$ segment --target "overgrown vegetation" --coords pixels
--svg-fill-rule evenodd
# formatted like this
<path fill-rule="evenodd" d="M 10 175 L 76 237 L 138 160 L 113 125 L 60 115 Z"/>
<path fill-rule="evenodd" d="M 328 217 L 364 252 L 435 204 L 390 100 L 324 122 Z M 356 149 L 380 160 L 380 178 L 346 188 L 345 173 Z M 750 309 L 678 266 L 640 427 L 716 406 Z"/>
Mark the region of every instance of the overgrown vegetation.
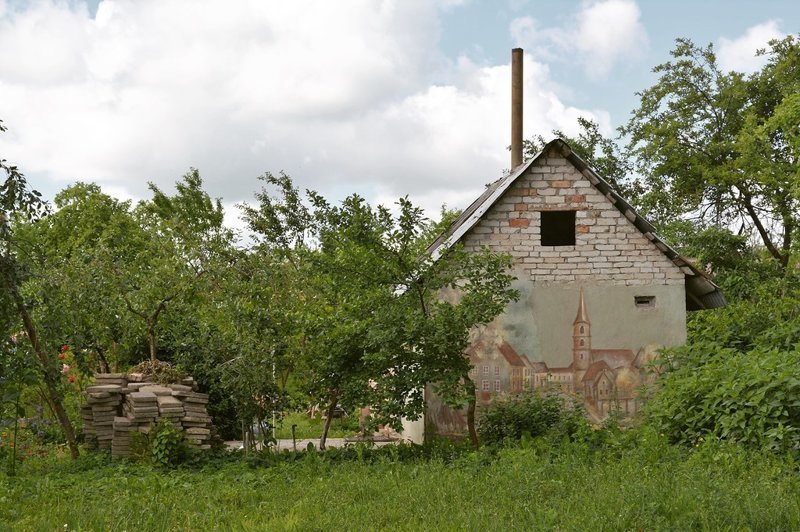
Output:
<path fill-rule="evenodd" d="M 558 443 L 564 438 L 570 439 L 591 430 L 582 407 L 578 399 L 555 392 L 528 391 L 520 394 L 505 397 L 494 401 L 481 412 L 478 431 L 482 441 L 488 445 L 518 441 L 522 439 L 547 435 Z"/>
<path fill-rule="evenodd" d="M 793 463 L 710 440 L 691 450 L 678 448 L 651 432 L 627 433 L 599 451 L 591 451 L 582 441 L 558 445 L 533 439 L 526 447 L 476 452 L 464 448 L 440 447 L 371 450 L 363 447 L 286 458 L 243 461 L 233 456 L 201 466 L 164 473 L 144 466 L 115 463 L 94 455 L 69 463 L 52 459 L 29 464 L 14 480 L 0 475 L 0 528 L 18 530 L 90 529 L 207 530 L 220 528 L 321 530 L 334 528 L 411 529 L 493 529 L 499 527 L 533 529 L 789 529 L 800 527 L 800 478 Z"/>

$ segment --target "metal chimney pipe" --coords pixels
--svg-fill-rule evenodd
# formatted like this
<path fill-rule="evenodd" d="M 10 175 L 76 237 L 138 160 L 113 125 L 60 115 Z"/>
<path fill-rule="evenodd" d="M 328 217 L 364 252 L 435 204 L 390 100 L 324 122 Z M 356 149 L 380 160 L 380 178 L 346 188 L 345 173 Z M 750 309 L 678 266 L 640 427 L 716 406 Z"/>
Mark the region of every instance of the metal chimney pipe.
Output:
<path fill-rule="evenodd" d="M 511 168 L 512 170 L 518 166 L 523 162 L 522 155 L 523 124 L 523 48 L 513 48 L 512 53 L 511 71 L 512 79 L 511 87 L 512 91 L 511 100 Z"/>

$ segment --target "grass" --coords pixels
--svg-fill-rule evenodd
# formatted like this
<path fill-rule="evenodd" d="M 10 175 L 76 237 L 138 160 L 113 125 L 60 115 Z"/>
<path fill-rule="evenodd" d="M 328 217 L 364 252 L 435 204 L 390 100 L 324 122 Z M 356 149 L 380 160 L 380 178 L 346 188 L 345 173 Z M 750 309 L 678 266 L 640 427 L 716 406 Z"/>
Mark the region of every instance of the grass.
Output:
<path fill-rule="evenodd" d="M 297 425 L 295 432 L 297 439 L 304 439 L 319 438 L 322 433 L 324 422 L 319 415 L 315 417 L 309 417 L 305 412 L 289 412 L 278 425 L 276 433 L 278 439 L 291 439 L 292 435 L 291 428 L 293 424 Z M 358 420 L 353 413 L 342 418 L 334 418 L 331 423 L 328 436 L 330 438 L 343 438 L 354 436 L 358 431 Z"/>
<path fill-rule="evenodd" d="M 430 529 L 459 530 L 463 529 L 670 530 L 681 529 L 741 530 L 800 529 L 800 478 L 795 464 L 766 455 L 749 453 L 734 446 L 711 444 L 689 451 L 648 436 L 634 447 L 596 452 L 574 444 L 553 447 L 542 444 L 490 452 L 468 452 L 455 459 L 445 458 L 394 460 L 390 450 L 373 457 L 368 451 L 352 453 L 353 459 L 346 461 L 333 460 L 336 455 L 308 455 L 262 467 L 239 457 L 228 457 L 196 470 L 182 469 L 166 472 L 139 465 L 111 461 L 103 455 L 83 457 L 75 463 L 61 458 L 26 463 L 17 477 L 0 476 L 0 529 L 6 530 L 132 530 L 227 530 Z"/>

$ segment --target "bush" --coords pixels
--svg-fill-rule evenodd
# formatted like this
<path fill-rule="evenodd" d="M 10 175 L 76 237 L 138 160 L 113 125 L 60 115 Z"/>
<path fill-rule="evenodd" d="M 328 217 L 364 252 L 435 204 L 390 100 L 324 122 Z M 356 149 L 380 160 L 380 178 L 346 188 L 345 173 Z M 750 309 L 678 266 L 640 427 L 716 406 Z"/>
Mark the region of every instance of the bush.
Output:
<path fill-rule="evenodd" d="M 149 435 L 143 434 L 136 431 L 131 431 L 131 458 L 138 461 L 166 468 L 176 466 L 184 462 L 190 453 L 184 439 L 183 431 L 177 428 L 169 421 L 163 418 L 152 428 Z"/>
<path fill-rule="evenodd" d="M 178 465 L 186 456 L 186 445 L 184 441 L 183 432 L 167 420 L 162 418 L 154 428 L 150 438 L 150 450 L 153 463 L 158 466 L 167 467 Z"/>
<path fill-rule="evenodd" d="M 800 449 L 800 344 L 789 350 L 758 346 L 745 352 L 711 343 L 697 343 L 671 351 L 671 356 L 684 362 L 660 378 L 658 393 L 644 407 L 649 423 L 673 443 L 695 445 L 709 437 L 740 443 L 748 448 L 797 454 Z"/>
<path fill-rule="evenodd" d="M 549 435 L 561 438 L 565 436 L 571 438 L 588 427 L 582 408 L 577 400 L 553 391 L 544 392 L 530 391 L 497 399 L 480 413 L 477 430 L 482 441 L 488 445 L 520 440 L 523 436 L 534 437 Z"/>

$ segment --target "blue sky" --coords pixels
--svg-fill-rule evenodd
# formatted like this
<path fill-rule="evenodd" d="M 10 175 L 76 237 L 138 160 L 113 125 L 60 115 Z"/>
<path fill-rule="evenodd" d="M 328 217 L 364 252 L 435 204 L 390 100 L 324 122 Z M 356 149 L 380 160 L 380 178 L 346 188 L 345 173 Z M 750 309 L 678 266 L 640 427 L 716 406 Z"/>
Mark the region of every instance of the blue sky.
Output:
<path fill-rule="evenodd" d="M 647 45 L 642 56 L 627 64 L 618 66 L 611 75 L 602 79 L 587 79 L 581 66 L 567 57 L 549 62 L 553 80 L 572 89 L 570 103 L 584 107 L 600 107 L 609 111 L 614 126 L 622 125 L 638 102 L 635 92 L 651 86 L 658 79 L 651 71 L 654 66 L 667 60 L 677 37 L 688 37 L 698 44 L 720 44 L 720 39 L 734 40 L 745 35 L 748 29 L 763 24 L 774 22 L 781 32 L 798 34 L 800 30 L 800 2 L 776 0 L 757 1 L 747 0 L 641 0 L 635 3 L 641 13 L 640 20 L 647 33 Z M 520 45 L 508 31 L 513 19 L 529 16 L 541 21 L 544 26 L 568 26 L 575 24 L 577 15 L 589 2 L 557 0 L 523 0 L 505 3 L 488 0 L 474 0 L 444 12 L 441 48 L 449 56 L 468 55 L 496 65 L 509 60 L 511 48 Z"/>
<path fill-rule="evenodd" d="M 336 199 L 354 191 L 387 205 L 403 194 L 432 211 L 443 203 L 463 208 L 508 166 L 510 48 L 525 48 L 525 137 L 557 129 L 573 132 L 578 115 L 593 118 L 609 133 L 625 121 L 637 102 L 635 92 L 653 84 L 652 67 L 668 59 L 676 37 L 689 37 L 699 44 L 714 43 L 723 67 L 746 72 L 759 67 L 752 53 L 770 38 L 799 32 L 800 1 L 513 0 L 344 0 L 332 2 L 145 0 L 57 1 L 0 0 L 0 117 L 10 131 L 0 137 L 0 156 L 20 166 L 37 188 L 50 197 L 74 180 L 94 181 L 119 198 L 145 198 L 147 180 L 167 189 L 191 167 L 199 168 L 211 193 L 224 199 L 227 206 L 249 199 L 259 186 L 256 177 L 266 171 L 287 171 L 301 186 L 315 188 Z M 230 208 L 229 223 L 237 225 L 235 209 Z"/>

